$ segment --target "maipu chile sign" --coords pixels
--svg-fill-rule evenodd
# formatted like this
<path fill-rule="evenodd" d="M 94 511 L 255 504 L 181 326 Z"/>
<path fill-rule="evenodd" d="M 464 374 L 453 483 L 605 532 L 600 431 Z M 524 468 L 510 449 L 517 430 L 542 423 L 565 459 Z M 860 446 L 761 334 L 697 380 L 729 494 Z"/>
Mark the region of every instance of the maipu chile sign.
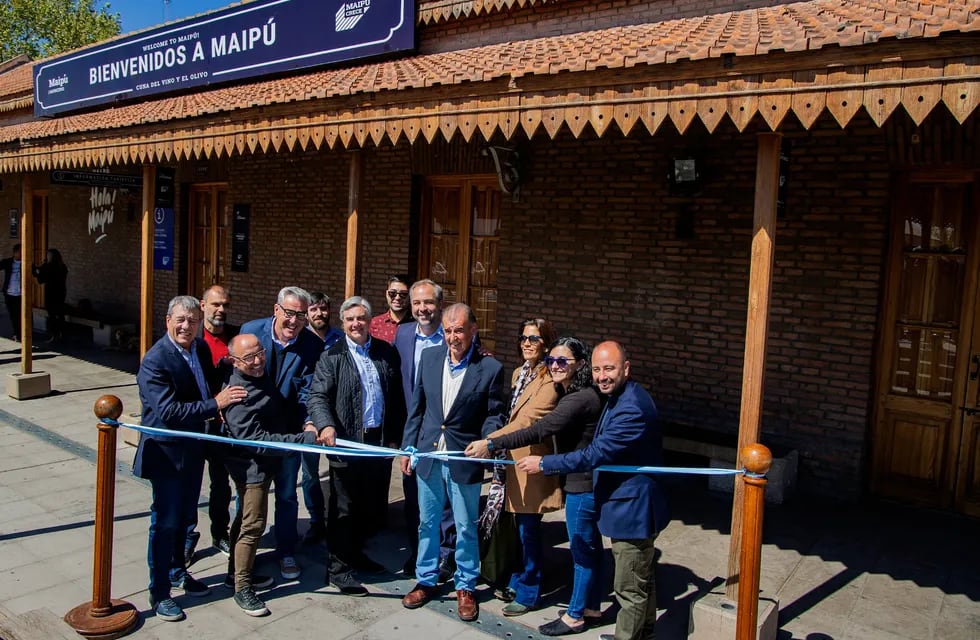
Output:
<path fill-rule="evenodd" d="M 37 64 L 34 70 L 34 94 L 35 116 L 48 116 L 84 107 L 236 80 L 415 49 L 414 0 L 259 0 L 160 27 Z"/>

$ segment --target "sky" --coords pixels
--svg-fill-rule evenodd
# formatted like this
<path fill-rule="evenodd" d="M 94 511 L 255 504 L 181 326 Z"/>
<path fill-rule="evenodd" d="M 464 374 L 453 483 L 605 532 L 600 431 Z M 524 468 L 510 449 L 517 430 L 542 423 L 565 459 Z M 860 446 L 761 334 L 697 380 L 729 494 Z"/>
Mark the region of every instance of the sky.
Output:
<path fill-rule="evenodd" d="M 230 5 L 235 0 L 171 0 L 165 4 L 164 0 L 109 0 L 101 4 L 108 4 L 110 13 L 118 13 L 121 17 L 121 33 L 125 34 L 183 18 Z"/>

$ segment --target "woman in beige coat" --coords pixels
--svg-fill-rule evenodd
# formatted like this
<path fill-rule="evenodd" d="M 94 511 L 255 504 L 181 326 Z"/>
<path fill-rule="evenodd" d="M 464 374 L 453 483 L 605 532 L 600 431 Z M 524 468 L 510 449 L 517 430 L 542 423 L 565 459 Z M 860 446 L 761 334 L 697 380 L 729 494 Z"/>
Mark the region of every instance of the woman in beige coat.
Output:
<path fill-rule="evenodd" d="M 505 469 L 506 477 L 504 510 L 514 515 L 521 543 L 522 567 L 511 575 L 508 587 L 503 590 L 502 597 L 511 601 L 502 609 L 505 616 L 521 615 L 536 607 L 539 599 L 543 550 L 541 535 L 542 514 L 562 508 L 562 494 L 558 476 L 529 475 L 508 464 Z M 519 344 L 524 364 L 513 372 L 513 389 L 508 424 L 488 437 L 509 433 L 528 428 L 553 409 L 557 403 L 558 396 L 550 374 L 543 361 L 549 346 L 556 338 L 549 322 L 539 318 L 526 320 L 522 324 Z M 553 441 L 546 444 L 534 444 L 507 452 L 507 457 L 516 460 L 528 455 L 547 455 L 555 452 Z"/>

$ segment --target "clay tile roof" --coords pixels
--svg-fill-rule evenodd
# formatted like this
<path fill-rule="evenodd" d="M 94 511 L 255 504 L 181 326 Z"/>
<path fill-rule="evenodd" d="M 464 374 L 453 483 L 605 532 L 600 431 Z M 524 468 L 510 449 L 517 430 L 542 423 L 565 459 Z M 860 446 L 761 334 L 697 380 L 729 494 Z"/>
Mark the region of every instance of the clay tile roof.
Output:
<path fill-rule="evenodd" d="M 944 33 L 980 31 L 980 4 L 975 0 L 812 0 L 790 4 L 482 46 L 477 48 L 420 55 L 351 67 L 320 70 L 293 76 L 204 90 L 192 95 L 167 97 L 101 110 L 95 115 L 70 115 L 0 128 L 0 142 L 165 121 L 286 102 L 496 80 L 501 78 L 666 64 L 684 60 L 698 61 L 726 55 L 751 56 L 777 51 L 800 52 L 833 46 L 852 47 L 893 38 L 932 38 Z M 30 64 L 25 64 L 0 76 L 0 97 L 31 86 Z M 509 0 L 483 0 L 487 4 Z"/>

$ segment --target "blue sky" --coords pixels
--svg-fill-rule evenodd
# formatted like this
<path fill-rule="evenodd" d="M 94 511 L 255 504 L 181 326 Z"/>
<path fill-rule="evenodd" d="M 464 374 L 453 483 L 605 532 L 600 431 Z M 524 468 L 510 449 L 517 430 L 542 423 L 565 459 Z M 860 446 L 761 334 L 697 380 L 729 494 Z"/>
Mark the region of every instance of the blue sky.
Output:
<path fill-rule="evenodd" d="M 109 12 L 120 14 L 122 24 L 121 33 L 128 33 L 200 13 L 232 4 L 234 0 L 170 0 L 166 5 L 166 20 L 164 0 L 109 0 Z"/>

